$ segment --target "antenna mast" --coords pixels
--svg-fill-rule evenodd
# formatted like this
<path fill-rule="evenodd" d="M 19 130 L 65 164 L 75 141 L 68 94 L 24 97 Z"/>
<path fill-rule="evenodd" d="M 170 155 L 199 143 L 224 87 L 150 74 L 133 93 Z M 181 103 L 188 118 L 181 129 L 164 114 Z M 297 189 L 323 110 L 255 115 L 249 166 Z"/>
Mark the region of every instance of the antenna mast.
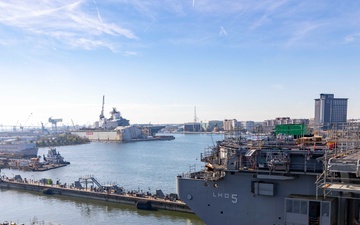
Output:
<path fill-rule="evenodd" d="M 196 105 L 194 108 L 194 123 L 198 122 L 197 121 L 196 110 Z"/>
<path fill-rule="evenodd" d="M 193 128 L 193 132 L 195 132 L 195 127 L 197 122 L 196 109 L 196 105 L 194 108 L 194 119 Z"/>
<path fill-rule="evenodd" d="M 100 116 L 100 120 L 104 118 L 104 105 L 105 97 L 103 94 L 102 108 Z"/>

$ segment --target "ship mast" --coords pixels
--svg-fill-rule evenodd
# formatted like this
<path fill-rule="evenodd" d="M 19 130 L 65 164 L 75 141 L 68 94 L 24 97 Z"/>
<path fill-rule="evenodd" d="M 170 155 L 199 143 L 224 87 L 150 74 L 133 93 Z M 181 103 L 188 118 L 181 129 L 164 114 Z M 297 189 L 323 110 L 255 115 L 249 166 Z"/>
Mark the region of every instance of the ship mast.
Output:
<path fill-rule="evenodd" d="M 104 117 L 104 105 L 105 97 L 103 94 L 102 108 L 100 116 L 100 120 L 102 120 Z"/>

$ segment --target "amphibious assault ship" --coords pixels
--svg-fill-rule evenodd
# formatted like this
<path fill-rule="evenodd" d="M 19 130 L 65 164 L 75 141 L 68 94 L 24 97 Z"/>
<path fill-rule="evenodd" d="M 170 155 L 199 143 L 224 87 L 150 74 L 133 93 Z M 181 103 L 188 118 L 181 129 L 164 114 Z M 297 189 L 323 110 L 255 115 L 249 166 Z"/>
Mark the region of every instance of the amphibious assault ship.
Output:
<path fill-rule="evenodd" d="M 326 139 L 318 137 L 300 138 L 295 141 L 288 141 L 270 138 L 255 142 L 251 142 L 240 138 L 229 138 L 217 143 L 214 147 L 201 154 L 201 160 L 206 164 L 204 169 L 183 174 L 177 177 L 177 190 L 180 197 L 207 225 L 225 225 L 229 224 L 252 225 L 303 225 L 307 224 L 316 225 L 348 225 L 359 224 L 360 186 L 360 148 L 359 144 L 360 136 L 360 125 L 356 124 L 339 130 L 333 130 Z"/>

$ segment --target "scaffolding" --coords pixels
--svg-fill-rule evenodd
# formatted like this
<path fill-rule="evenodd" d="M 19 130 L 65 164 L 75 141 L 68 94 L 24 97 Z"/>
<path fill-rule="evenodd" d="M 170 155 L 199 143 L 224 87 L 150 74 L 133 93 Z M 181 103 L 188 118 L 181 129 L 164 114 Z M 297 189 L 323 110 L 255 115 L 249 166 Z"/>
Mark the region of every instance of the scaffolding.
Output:
<path fill-rule="evenodd" d="M 317 177 L 316 183 L 317 189 L 316 196 L 318 197 L 322 189 L 323 197 L 329 196 L 332 192 L 355 193 L 360 194 L 360 123 L 350 123 L 345 126 L 339 126 L 339 128 L 334 125 L 330 131 L 326 131 L 326 139 L 327 143 L 330 143 L 322 159 L 324 168 L 323 173 Z"/>

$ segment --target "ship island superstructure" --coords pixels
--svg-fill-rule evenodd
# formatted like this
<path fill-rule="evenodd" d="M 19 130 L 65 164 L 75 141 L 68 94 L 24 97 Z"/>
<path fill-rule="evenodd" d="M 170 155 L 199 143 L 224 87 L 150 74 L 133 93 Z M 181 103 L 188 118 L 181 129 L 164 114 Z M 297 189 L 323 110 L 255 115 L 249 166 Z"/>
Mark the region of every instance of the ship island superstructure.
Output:
<path fill-rule="evenodd" d="M 230 224 L 251 225 L 275 224 L 298 225 L 302 224 L 321 225 L 334 225 L 359 224 L 360 186 L 360 124 L 348 126 L 340 130 L 335 130 L 325 138 L 319 137 L 300 138 L 296 140 L 278 139 L 274 137 L 268 137 L 258 141 L 251 141 L 238 137 L 227 138 L 206 151 L 201 155 L 201 159 L 205 164 L 205 168 L 201 170 L 179 175 L 177 179 L 177 190 L 180 197 L 207 225 Z"/>

